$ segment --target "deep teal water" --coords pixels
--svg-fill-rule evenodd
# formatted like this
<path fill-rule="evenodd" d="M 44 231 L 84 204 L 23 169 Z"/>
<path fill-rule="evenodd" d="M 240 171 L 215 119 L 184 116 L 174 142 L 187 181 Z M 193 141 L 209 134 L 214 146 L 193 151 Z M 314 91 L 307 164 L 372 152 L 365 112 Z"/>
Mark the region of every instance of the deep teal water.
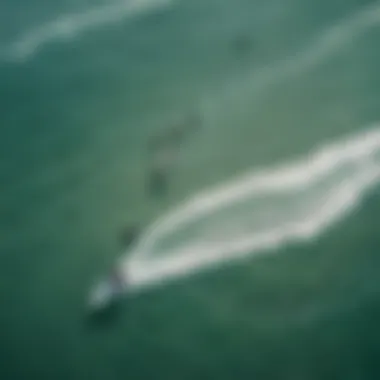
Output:
<path fill-rule="evenodd" d="M 377 362 L 379 347 L 378 255 L 379 193 L 375 187 L 358 210 L 312 243 L 287 245 L 276 254 L 256 258 L 155 289 L 123 305 L 122 313 L 106 326 L 91 326 L 85 319 L 84 301 L 95 278 L 110 267 L 121 250 L 117 237 L 121 228 L 130 221 L 148 224 L 193 193 L 254 167 L 284 161 L 350 132 L 360 132 L 379 119 L 380 83 L 379 16 L 359 16 L 372 5 L 372 15 L 380 14 L 376 2 L 287 0 L 283 1 L 213 0 L 179 1 L 117 20 L 77 29 L 88 22 L 89 9 L 102 9 L 97 19 L 105 18 L 111 3 L 97 2 L 3 1 L 0 7 L 0 348 L 0 379 L 17 379 L 215 379 L 244 378 L 277 379 L 378 379 L 380 367 Z M 168 198 L 161 201 L 148 200 L 144 191 L 146 139 L 174 116 L 200 105 L 205 126 L 185 149 Z M 67 13 L 75 34 L 63 41 L 55 37 L 58 18 Z M 252 38 L 252 49 L 241 56 L 232 49 L 231 41 L 242 32 Z M 27 36 L 39 35 L 40 47 L 27 56 L 15 57 L 14 53 L 20 45 L 28 53 Z M 326 34 L 332 38 L 333 26 L 341 26 L 332 43 L 317 47 Z"/>

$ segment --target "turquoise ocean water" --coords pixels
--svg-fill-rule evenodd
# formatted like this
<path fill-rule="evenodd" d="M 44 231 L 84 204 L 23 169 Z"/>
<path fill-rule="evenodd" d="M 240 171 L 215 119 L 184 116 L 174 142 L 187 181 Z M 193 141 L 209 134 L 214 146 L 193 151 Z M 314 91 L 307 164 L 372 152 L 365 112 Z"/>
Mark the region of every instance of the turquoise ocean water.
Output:
<path fill-rule="evenodd" d="M 376 185 L 380 172 L 380 3 L 375 1 L 305 0 L 90 0 L 84 1 L 2 0 L 0 7 L 0 379 L 289 379 L 379 379 L 379 258 L 380 194 Z M 160 200 L 149 199 L 145 192 L 147 137 L 193 108 L 199 110 L 204 125 L 181 152 L 168 197 Z M 85 300 L 94 281 L 122 255 L 137 258 L 136 280 L 153 286 L 124 304 L 122 313 L 105 326 L 93 326 L 85 319 Z M 124 225 L 136 222 L 147 227 L 135 251 L 124 254 L 117 237 Z M 247 52 L 236 52 L 232 41 L 243 34 L 253 43 Z M 152 277 L 163 279 L 176 278 L 159 288 Z"/>

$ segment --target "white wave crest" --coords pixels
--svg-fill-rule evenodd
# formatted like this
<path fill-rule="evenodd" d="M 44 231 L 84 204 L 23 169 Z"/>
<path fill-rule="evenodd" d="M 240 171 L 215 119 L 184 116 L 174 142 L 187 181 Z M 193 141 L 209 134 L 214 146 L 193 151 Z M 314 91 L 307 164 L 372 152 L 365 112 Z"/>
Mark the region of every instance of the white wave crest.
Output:
<path fill-rule="evenodd" d="M 279 247 L 291 241 L 306 241 L 315 238 L 357 206 L 368 189 L 380 180 L 380 126 L 375 125 L 366 132 L 318 149 L 315 153 L 293 163 L 254 172 L 222 186 L 201 193 L 159 220 L 147 230 L 129 258 L 123 259 L 122 263 L 129 278 L 137 288 L 155 284 L 177 277 L 188 275 L 205 268 Z M 217 238 L 206 230 L 213 215 L 227 208 L 231 211 L 239 203 L 245 205 L 246 213 L 240 208 L 237 216 L 227 212 L 227 221 L 233 220 L 227 225 L 233 232 L 228 235 L 223 230 Z M 184 229 L 192 228 L 200 222 L 202 233 L 159 255 L 155 253 L 161 241 L 169 238 Z M 216 221 L 216 227 L 223 225 Z M 251 218 L 247 224 L 247 216 Z"/>

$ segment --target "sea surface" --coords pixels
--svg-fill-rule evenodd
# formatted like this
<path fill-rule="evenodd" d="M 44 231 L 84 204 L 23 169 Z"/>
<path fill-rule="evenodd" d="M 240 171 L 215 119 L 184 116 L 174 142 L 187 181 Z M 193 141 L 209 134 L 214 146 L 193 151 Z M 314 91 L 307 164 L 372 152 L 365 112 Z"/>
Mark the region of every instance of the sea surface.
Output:
<path fill-rule="evenodd" d="M 380 232 L 380 1 L 359 0 L 2 0 L 0 4 L 0 380 L 238 379 L 325 380 L 332 379 L 359 380 L 380 379 Z M 189 112 L 196 112 L 202 120 L 201 128 L 182 146 L 166 197 L 152 199 L 146 192 L 148 138 Z M 133 289 L 116 312 L 99 321 L 89 318 L 86 303 L 92 286 L 120 260 Z M 118 239 L 124 226 L 137 223 L 143 231 L 135 246 L 126 252 Z"/>

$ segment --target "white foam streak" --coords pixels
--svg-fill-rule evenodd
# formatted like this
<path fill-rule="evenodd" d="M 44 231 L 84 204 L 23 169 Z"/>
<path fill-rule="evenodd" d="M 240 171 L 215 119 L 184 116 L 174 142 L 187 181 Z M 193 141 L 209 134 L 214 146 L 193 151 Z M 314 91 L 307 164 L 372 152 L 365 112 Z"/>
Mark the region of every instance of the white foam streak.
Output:
<path fill-rule="evenodd" d="M 172 0 L 123 0 L 121 1 L 108 3 L 107 5 L 100 6 L 82 12 L 74 13 L 62 16 L 27 33 L 10 46 L 8 50 L 8 57 L 14 60 L 23 61 L 34 56 L 37 52 L 47 44 L 57 41 L 71 39 L 88 30 L 94 28 L 107 24 L 123 20 L 125 18 L 134 16 L 144 11 L 169 4 Z"/>
<path fill-rule="evenodd" d="M 366 191 L 380 180 L 380 127 L 376 127 L 364 134 L 353 137 L 322 149 L 307 158 L 289 165 L 283 165 L 279 168 L 253 173 L 237 181 L 199 195 L 172 213 L 155 223 L 143 238 L 130 259 L 124 262 L 125 269 L 137 288 L 155 284 L 174 278 L 190 274 L 205 268 L 250 255 L 280 247 L 290 241 L 307 241 L 317 237 L 330 226 L 337 222 L 356 207 Z M 238 239 L 216 243 L 202 242 L 191 243 L 162 257 L 152 255 L 156 242 L 168 233 L 174 233 L 191 221 L 196 220 L 205 215 L 209 215 L 218 210 L 237 201 L 242 201 L 245 197 L 276 192 L 296 192 L 303 186 L 310 186 L 311 190 L 327 177 L 336 174 L 342 166 L 351 168 L 350 174 L 343 181 L 337 180 L 334 186 L 318 195 L 323 201 L 322 206 L 297 219 L 289 215 L 289 220 L 264 231 L 253 231 Z"/>
<path fill-rule="evenodd" d="M 179 228 L 183 225 L 230 204 L 237 201 L 241 201 L 256 194 L 279 192 L 288 192 L 310 186 L 329 174 L 341 165 L 351 162 L 358 162 L 365 159 L 374 151 L 380 148 L 380 130 L 375 129 L 366 133 L 359 139 L 352 138 L 338 144 L 323 148 L 301 162 L 281 166 L 273 169 L 256 171 L 219 187 L 200 194 L 188 202 L 179 209 L 169 214 L 164 220 L 160 220 L 148 229 L 140 246 L 141 252 L 149 252 L 157 238 L 175 227 Z"/>
<path fill-rule="evenodd" d="M 308 48 L 294 55 L 273 64 L 264 67 L 260 69 L 255 69 L 249 78 L 245 77 L 240 81 L 235 81 L 228 87 L 224 93 L 218 95 L 217 99 L 203 99 L 204 104 L 212 103 L 220 100 L 221 95 L 229 98 L 235 94 L 239 94 L 248 88 L 259 97 L 263 98 L 263 92 L 272 86 L 290 77 L 298 75 L 317 66 L 325 61 L 326 57 L 330 57 L 334 54 L 336 54 L 370 28 L 380 23 L 380 2 L 374 4 L 366 7 L 362 11 L 354 13 L 351 17 L 345 19 L 341 22 L 329 28 L 323 33 L 317 36 L 314 41 L 310 41 Z M 253 98 L 249 97 L 250 101 Z"/>

